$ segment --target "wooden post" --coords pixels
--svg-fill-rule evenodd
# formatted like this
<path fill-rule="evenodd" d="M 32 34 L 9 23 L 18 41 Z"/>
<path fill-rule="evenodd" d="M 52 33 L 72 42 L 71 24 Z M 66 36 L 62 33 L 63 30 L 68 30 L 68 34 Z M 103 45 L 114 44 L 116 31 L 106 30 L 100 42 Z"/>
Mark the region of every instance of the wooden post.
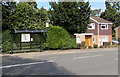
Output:
<path fill-rule="evenodd" d="M 31 32 L 30 34 L 30 52 L 31 50 Z"/>
<path fill-rule="evenodd" d="M 13 52 L 13 44 L 14 46 L 13 39 L 13 34 L 11 35 L 12 37 L 12 47 L 11 51 Z"/>
<path fill-rule="evenodd" d="M 21 42 L 21 33 L 20 36 L 20 52 L 22 48 L 21 45 L 22 47 Z"/>

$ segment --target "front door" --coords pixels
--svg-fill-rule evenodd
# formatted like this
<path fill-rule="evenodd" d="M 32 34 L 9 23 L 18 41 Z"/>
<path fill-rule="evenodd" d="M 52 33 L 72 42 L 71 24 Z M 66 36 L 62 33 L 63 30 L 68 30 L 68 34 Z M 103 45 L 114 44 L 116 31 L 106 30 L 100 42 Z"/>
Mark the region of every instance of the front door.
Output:
<path fill-rule="evenodd" d="M 90 43 L 91 36 L 87 35 L 86 34 L 85 39 L 86 46 L 91 46 Z"/>

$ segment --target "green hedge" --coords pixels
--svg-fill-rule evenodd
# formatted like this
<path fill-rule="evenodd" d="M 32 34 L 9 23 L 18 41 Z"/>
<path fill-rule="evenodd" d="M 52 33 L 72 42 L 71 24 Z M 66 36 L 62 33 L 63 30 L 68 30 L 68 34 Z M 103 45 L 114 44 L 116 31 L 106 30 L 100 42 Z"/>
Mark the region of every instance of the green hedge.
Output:
<path fill-rule="evenodd" d="M 94 48 L 98 48 L 98 45 L 94 44 Z"/>
<path fill-rule="evenodd" d="M 49 31 L 45 34 L 47 34 L 46 41 L 46 43 L 44 43 L 44 48 L 47 49 L 65 49 L 76 48 L 77 47 L 76 43 L 75 38 L 71 38 L 69 34 L 66 30 L 61 27 L 57 26 L 50 26 L 47 30 Z"/>
<path fill-rule="evenodd" d="M 120 38 L 118 38 L 119 43 L 120 42 Z"/>
<path fill-rule="evenodd" d="M 7 30 L 3 32 L 2 35 L 2 52 L 9 53 L 10 52 L 11 54 L 11 51 L 10 51 L 12 48 L 12 38 L 10 32 L 12 31 L 9 30 Z"/>
<path fill-rule="evenodd" d="M 104 46 L 109 46 L 110 44 L 110 42 L 104 42 Z"/>

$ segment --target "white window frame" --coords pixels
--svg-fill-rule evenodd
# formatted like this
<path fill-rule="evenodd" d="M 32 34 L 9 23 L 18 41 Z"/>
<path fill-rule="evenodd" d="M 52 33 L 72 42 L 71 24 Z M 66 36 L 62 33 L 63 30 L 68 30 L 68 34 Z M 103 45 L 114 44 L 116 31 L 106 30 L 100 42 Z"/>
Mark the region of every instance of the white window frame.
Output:
<path fill-rule="evenodd" d="M 108 29 L 108 24 L 101 24 L 101 29 L 104 29 L 102 30 L 107 29 Z M 105 28 L 102 28 L 102 26 L 105 26 Z"/>
<path fill-rule="evenodd" d="M 87 27 L 89 28 L 87 29 L 95 29 L 95 23 L 92 23 L 88 24 L 88 26 L 92 26 L 92 28 Z"/>
<path fill-rule="evenodd" d="M 81 37 L 80 36 L 76 36 L 76 43 L 81 43 Z"/>
<path fill-rule="evenodd" d="M 108 42 L 109 41 L 109 37 L 107 36 L 102 36 L 102 42 Z"/>

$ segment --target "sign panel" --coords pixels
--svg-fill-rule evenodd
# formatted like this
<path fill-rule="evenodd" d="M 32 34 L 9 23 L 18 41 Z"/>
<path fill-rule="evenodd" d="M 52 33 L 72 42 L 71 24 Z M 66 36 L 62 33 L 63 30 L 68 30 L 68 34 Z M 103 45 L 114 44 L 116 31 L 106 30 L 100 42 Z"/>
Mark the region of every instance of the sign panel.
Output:
<path fill-rule="evenodd" d="M 21 34 L 21 42 L 30 42 L 30 34 Z"/>

